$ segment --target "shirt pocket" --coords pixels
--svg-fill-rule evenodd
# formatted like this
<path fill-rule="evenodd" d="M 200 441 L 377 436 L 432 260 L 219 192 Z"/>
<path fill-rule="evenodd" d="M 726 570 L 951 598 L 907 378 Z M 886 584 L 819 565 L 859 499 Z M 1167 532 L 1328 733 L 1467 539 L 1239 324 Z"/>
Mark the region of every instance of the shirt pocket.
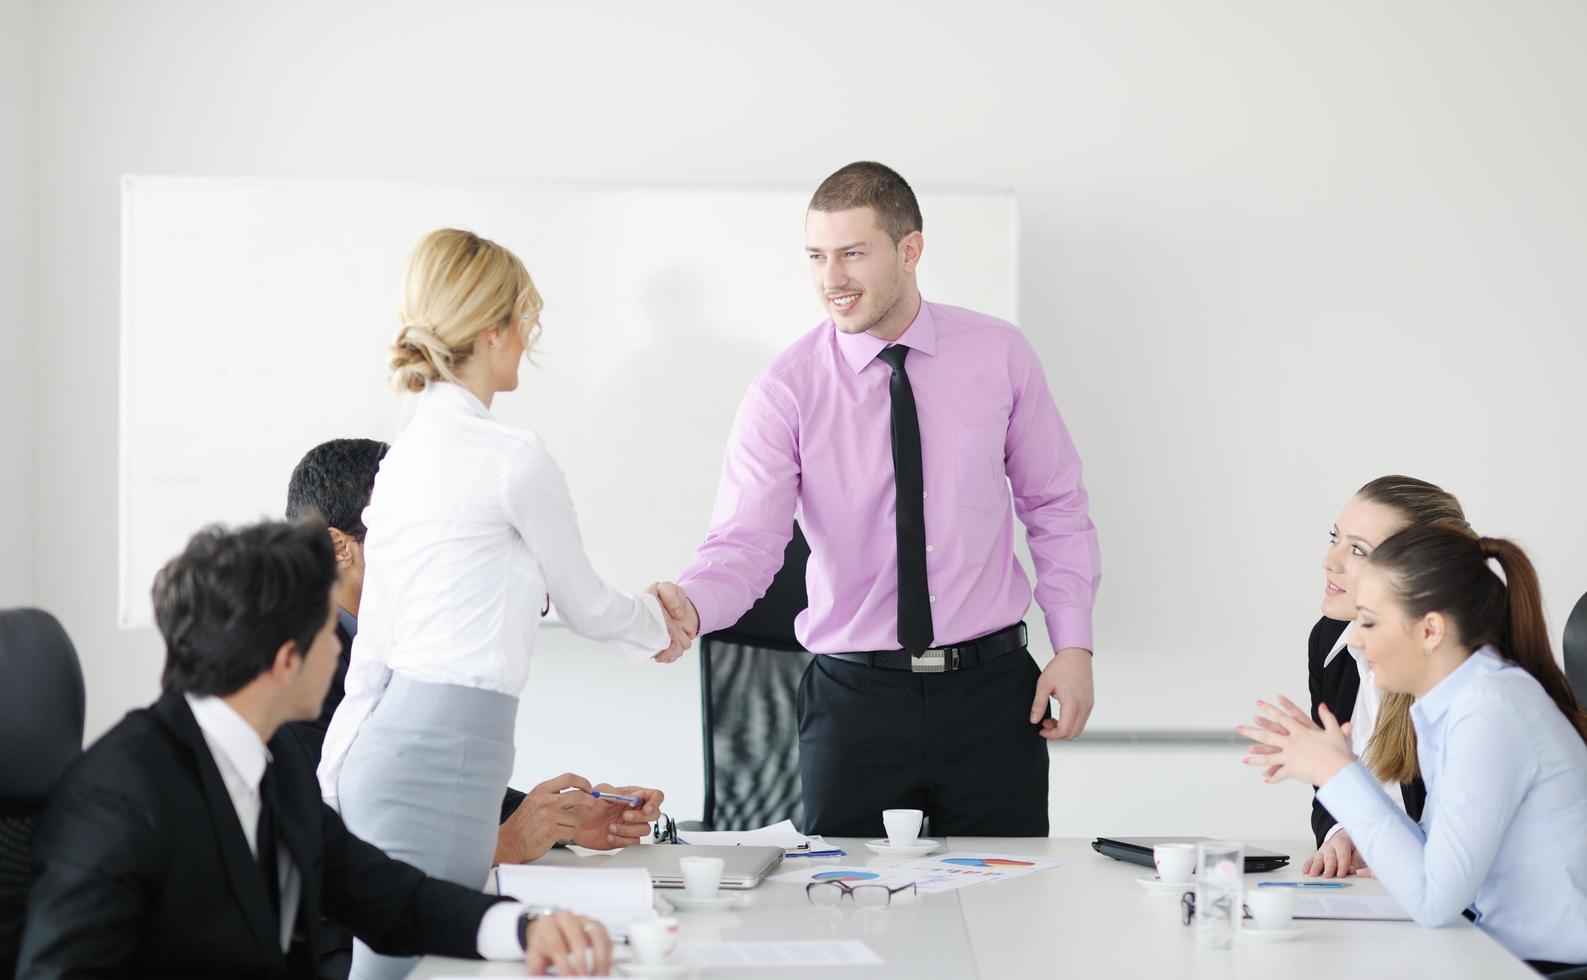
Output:
<path fill-rule="evenodd" d="M 956 434 L 955 478 L 958 503 L 969 509 L 985 513 L 994 513 L 1008 506 L 1007 480 L 1004 465 L 1004 449 L 1007 427 L 1005 422 L 958 427 Z"/>

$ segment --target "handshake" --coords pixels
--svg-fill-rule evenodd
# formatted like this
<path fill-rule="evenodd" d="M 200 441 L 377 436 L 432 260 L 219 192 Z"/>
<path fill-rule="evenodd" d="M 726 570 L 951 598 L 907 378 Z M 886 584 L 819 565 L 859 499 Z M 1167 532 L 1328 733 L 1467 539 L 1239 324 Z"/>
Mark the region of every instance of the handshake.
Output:
<path fill-rule="evenodd" d="M 692 602 L 681 588 L 672 582 L 657 582 L 644 590 L 658 599 L 663 610 L 670 639 L 670 645 L 651 658 L 660 663 L 670 663 L 680 658 L 692 644 L 700 626 L 698 614 Z"/>

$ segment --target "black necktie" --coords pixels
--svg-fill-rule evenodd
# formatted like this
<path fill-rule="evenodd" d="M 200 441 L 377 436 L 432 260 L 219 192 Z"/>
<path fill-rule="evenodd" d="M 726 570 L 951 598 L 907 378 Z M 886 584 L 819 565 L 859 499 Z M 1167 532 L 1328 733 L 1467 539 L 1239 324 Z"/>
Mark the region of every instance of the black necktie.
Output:
<path fill-rule="evenodd" d="M 898 639 L 902 648 L 917 657 L 932 645 L 933 632 L 927 576 L 922 455 L 916 404 L 904 364 L 910 348 L 897 344 L 882 350 L 878 356 L 890 366 L 891 442 L 895 474 L 898 583 Z"/>
<path fill-rule="evenodd" d="M 260 785 L 260 812 L 257 830 L 256 849 L 259 868 L 278 923 L 280 919 L 280 891 L 275 804 L 271 767 L 267 766 Z"/>

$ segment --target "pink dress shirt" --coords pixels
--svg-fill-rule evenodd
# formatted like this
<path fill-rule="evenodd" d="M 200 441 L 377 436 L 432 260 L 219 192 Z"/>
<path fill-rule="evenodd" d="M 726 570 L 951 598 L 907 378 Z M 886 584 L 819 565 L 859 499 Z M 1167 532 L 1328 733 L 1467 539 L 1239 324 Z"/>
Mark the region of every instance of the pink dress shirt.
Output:
<path fill-rule="evenodd" d="M 729 441 L 707 538 L 678 580 L 700 614 L 702 633 L 730 626 L 762 595 L 780 566 L 796 515 L 812 550 L 806 576 L 810 606 L 796 619 L 796 634 L 807 649 L 819 653 L 898 650 L 895 491 L 890 442 L 889 366 L 875 357 L 888 343 L 866 334 L 841 334 L 829 319 L 794 343 L 754 379 L 741 405 Z M 912 348 L 905 366 L 917 402 L 923 458 L 928 583 L 936 645 L 953 645 L 1022 621 L 1033 597 L 1030 582 L 1013 551 L 1013 513 L 1025 524 L 1037 577 L 1035 593 L 1055 648 L 1092 648 L 1092 608 L 1100 577 L 1100 556 L 1077 455 L 1032 348 L 1014 325 L 973 311 L 923 301 L 915 320 L 896 342 Z"/>

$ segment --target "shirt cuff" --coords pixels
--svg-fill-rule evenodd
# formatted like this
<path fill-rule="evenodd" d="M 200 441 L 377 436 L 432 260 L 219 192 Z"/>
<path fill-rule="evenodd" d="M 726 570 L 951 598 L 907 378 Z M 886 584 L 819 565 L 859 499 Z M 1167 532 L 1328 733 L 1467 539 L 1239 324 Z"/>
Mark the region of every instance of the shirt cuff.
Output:
<path fill-rule="evenodd" d="M 1068 648 L 1079 648 L 1093 652 L 1092 613 L 1090 608 L 1078 606 L 1060 606 L 1045 613 L 1045 621 L 1054 652 Z"/>
<path fill-rule="evenodd" d="M 485 913 L 480 922 L 476 943 L 478 954 L 482 959 L 496 961 L 524 961 L 525 951 L 517 931 L 517 919 L 529 907 L 524 903 L 508 901 L 495 903 Z"/>
<path fill-rule="evenodd" d="M 732 625 L 732 622 L 721 622 L 721 603 L 710 583 L 703 579 L 693 578 L 686 575 L 679 578 L 676 583 L 685 593 L 694 607 L 699 619 L 699 633 L 702 635 L 718 631 Z"/>
<path fill-rule="evenodd" d="M 1325 843 L 1330 840 L 1336 835 L 1345 829 L 1342 823 L 1335 822 L 1324 835 L 1322 842 Z"/>
<path fill-rule="evenodd" d="M 1337 821 L 1336 826 L 1360 825 L 1385 808 L 1394 808 L 1381 784 L 1358 759 L 1339 771 L 1317 790 L 1317 798 Z"/>

